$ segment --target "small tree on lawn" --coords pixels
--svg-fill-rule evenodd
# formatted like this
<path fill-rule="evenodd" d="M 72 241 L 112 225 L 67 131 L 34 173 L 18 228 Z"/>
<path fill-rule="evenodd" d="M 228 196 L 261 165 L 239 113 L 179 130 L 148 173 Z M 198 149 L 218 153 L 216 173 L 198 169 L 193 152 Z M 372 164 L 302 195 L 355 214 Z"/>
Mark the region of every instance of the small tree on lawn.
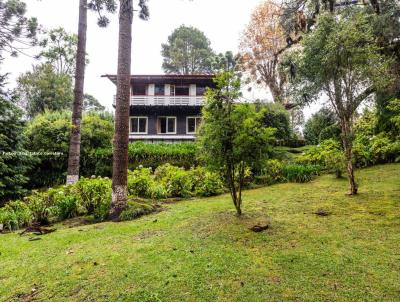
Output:
<path fill-rule="evenodd" d="M 238 215 L 242 213 L 241 207 L 242 203 L 242 190 L 248 170 L 257 166 L 263 158 L 269 146 L 269 142 L 273 137 L 274 129 L 263 127 L 262 121 L 264 112 L 257 112 L 254 104 L 243 104 L 237 103 L 240 93 L 240 80 L 237 76 L 230 72 L 224 72 L 217 76 L 215 80 L 216 88 L 208 90 L 206 94 L 207 101 L 203 109 L 203 123 L 200 132 L 199 143 L 201 147 L 201 157 L 209 167 L 221 173 L 230 191 L 232 199 Z"/>
<path fill-rule="evenodd" d="M 321 93 L 326 94 L 338 118 L 340 124 L 342 141 L 346 157 L 349 186 L 349 195 L 357 194 L 358 189 L 354 174 L 352 145 L 354 136 L 353 129 L 354 116 L 361 103 L 371 97 L 378 90 L 388 84 L 388 61 L 382 55 L 372 32 L 372 28 L 365 14 L 357 10 L 347 10 L 339 16 L 325 13 L 318 18 L 315 30 L 308 34 L 304 39 L 302 52 L 297 56 L 297 74 L 293 86 L 300 102 L 307 103 L 318 99 Z"/>

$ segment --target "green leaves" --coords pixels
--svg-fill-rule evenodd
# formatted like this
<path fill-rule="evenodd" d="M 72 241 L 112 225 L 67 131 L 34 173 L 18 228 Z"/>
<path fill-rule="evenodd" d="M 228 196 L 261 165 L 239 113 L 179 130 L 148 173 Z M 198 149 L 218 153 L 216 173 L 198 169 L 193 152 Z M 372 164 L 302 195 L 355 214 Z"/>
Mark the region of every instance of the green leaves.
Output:
<path fill-rule="evenodd" d="M 25 107 L 28 117 L 32 118 L 37 114 L 45 112 L 45 110 L 61 110 L 70 108 L 73 98 L 72 80 L 70 76 L 62 73 L 58 74 L 52 65 L 48 64 L 33 66 L 33 70 L 25 73 L 18 78 L 18 87 L 17 91 L 21 99 L 20 102 Z"/>
<path fill-rule="evenodd" d="M 77 35 L 68 33 L 61 27 L 51 30 L 46 34 L 45 38 L 40 41 L 39 44 L 43 49 L 41 51 L 36 57 L 44 59 L 45 63 L 50 64 L 53 66 L 55 72 L 60 75 L 63 74 L 68 75 L 72 78 L 75 74 L 76 60 L 78 39 Z"/>
<path fill-rule="evenodd" d="M 3 52 L 7 52 L 12 56 L 16 56 L 25 49 L 28 44 L 35 45 L 37 42 L 36 35 L 39 29 L 37 19 L 35 18 L 28 18 L 25 16 L 26 12 L 26 4 L 19 0 L 1 0 L 0 3 L 0 59 L 2 56 Z"/>
<path fill-rule="evenodd" d="M 183 25 L 178 28 L 168 37 L 168 41 L 166 44 L 162 44 L 163 68 L 166 73 L 191 74 L 195 74 L 212 73 L 212 60 L 214 54 L 210 46 L 210 42 L 203 32 L 193 27 L 188 27 Z"/>
<path fill-rule="evenodd" d="M 315 29 L 304 37 L 302 52 L 295 57 L 297 69 L 297 78 L 292 84 L 298 87 L 297 96 L 299 100 L 305 94 L 311 97 L 317 97 L 321 92 L 325 92 L 331 100 L 341 99 L 346 103 L 345 108 L 354 112 L 358 105 L 376 89 L 383 89 L 390 81 L 388 73 L 389 59 L 381 55 L 381 51 L 373 34 L 371 23 L 365 13 L 356 9 L 345 10 L 340 16 L 324 13 L 319 16 Z"/>
<path fill-rule="evenodd" d="M 264 111 L 257 112 L 254 104 L 239 103 L 238 99 L 240 95 L 240 79 L 234 74 L 230 72 L 223 72 L 217 76 L 215 80 L 216 88 L 208 90 L 206 94 L 206 103 L 203 109 L 203 123 L 200 129 L 199 145 L 201 149 L 200 156 L 208 166 L 224 175 L 225 180 L 231 192 L 232 198 L 239 216 L 241 214 L 241 191 L 245 181 L 247 167 L 256 168 L 262 159 L 267 155 L 270 141 L 274 138 L 275 129 L 264 127 L 263 123 Z"/>

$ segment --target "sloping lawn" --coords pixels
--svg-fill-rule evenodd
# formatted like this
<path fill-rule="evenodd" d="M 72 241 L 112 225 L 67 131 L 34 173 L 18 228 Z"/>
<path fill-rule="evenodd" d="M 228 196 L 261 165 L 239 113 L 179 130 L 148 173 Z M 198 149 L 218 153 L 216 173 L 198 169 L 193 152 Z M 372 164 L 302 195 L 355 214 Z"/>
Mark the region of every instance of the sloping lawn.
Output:
<path fill-rule="evenodd" d="M 43 236 L 37 241 L 28 241 L 28 237 L 11 234 L 0 235 L 0 301 L 242 301 L 400 301 L 400 165 L 392 164 L 365 169 L 357 173 L 361 193 L 356 197 L 345 196 L 347 180 L 337 180 L 327 174 L 308 184 L 282 184 L 244 192 L 244 215 L 241 219 L 234 216 L 233 206 L 228 195 L 205 199 L 184 201 L 168 205 L 165 211 L 130 222 L 100 224 L 72 227 L 58 225 L 56 232 Z M 249 227 L 269 220 L 272 227 L 261 233 L 250 232 Z M 328 217 L 314 214 L 320 208 L 328 212 Z"/>

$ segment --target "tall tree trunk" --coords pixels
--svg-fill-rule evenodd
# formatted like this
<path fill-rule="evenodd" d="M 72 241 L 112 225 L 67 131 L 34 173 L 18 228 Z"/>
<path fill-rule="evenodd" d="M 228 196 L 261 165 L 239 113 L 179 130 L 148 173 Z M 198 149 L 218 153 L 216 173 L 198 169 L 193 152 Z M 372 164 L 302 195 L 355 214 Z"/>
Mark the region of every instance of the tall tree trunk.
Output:
<path fill-rule="evenodd" d="M 352 145 L 353 141 L 352 136 L 351 122 L 347 120 L 346 121 L 342 121 L 342 138 L 345 155 L 347 163 L 347 172 L 349 184 L 349 195 L 356 195 L 358 191 L 358 187 L 356 182 L 355 179 L 353 161 Z"/>
<path fill-rule="evenodd" d="M 82 110 L 82 106 L 84 94 L 85 65 L 86 47 L 87 21 L 87 0 L 80 0 L 79 7 L 78 43 L 77 51 L 76 66 L 75 78 L 74 97 L 72 119 L 72 126 L 70 138 L 68 166 L 66 184 L 74 184 L 79 180 L 80 158 L 81 130 Z"/>
<path fill-rule="evenodd" d="M 128 158 L 129 128 L 130 91 L 131 48 L 132 46 L 132 29 L 133 7 L 132 0 L 120 0 L 119 25 L 119 39 L 117 85 L 116 107 L 115 114 L 115 131 L 113 145 L 113 166 L 112 189 L 112 201 L 109 218 L 113 220 L 118 219 L 120 214 L 127 204 L 127 180 Z"/>

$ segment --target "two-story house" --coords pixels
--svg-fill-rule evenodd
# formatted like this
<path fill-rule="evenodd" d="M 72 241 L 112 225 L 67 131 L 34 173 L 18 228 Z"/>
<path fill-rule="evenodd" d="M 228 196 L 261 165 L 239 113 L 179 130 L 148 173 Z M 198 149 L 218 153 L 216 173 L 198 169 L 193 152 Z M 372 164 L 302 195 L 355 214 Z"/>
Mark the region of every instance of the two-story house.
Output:
<path fill-rule="evenodd" d="M 196 138 L 196 133 L 201 120 L 201 111 L 204 100 L 204 94 L 207 87 L 214 87 L 213 79 L 213 75 L 131 75 L 131 86 L 129 136 L 130 140 L 135 141 L 137 140 L 151 142 L 169 142 L 192 141 Z M 116 75 L 104 75 L 115 84 L 116 84 Z"/>

